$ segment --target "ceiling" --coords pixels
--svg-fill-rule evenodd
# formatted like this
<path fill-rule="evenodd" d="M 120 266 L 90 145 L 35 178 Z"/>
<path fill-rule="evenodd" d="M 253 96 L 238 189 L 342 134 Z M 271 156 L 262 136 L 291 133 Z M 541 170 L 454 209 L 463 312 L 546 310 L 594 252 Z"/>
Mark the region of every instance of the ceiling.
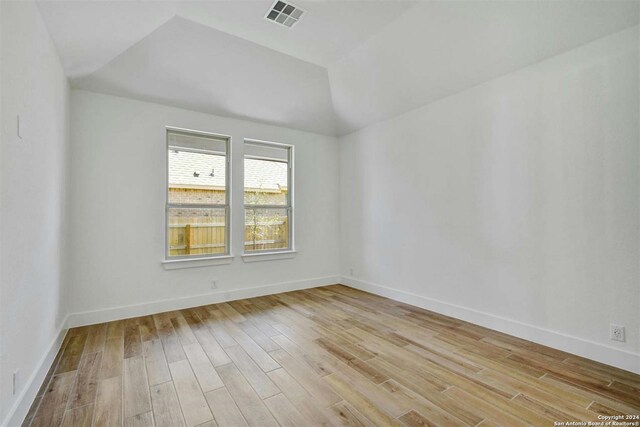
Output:
<path fill-rule="evenodd" d="M 345 133 L 400 114 L 451 95 L 639 23 L 640 2 L 633 1 L 426 1 L 415 5 L 409 13 L 402 15 L 328 69 L 339 133 Z"/>
<path fill-rule="evenodd" d="M 273 2 L 247 1 L 184 1 L 178 7 L 178 15 L 278 51 L 315 64 L 326 67 L 387 25 L 411 7 L 416 1 L 302 1 L 292 0 L 293 4 L 301 7 L 306 13 L 292 31 L 264 20 L 264 16 Z"/>
<path fill-rule="evenodd" d="M 294 1 L 306 12 L 299 24 L 290 30 L 263 19 L 273 1 L 216 0 L 204 1 L 183 0 L 179 1 L 77 0 L 39 0 L 38 5 L 60 55 L 67 75 L 71 77 L 81 77 L 96 70 L 136 43 L 173 17 L 185 18 L 317 65 L 326 67 L 369 37 L 411 7 L 416 1 Z"/>
<path fill-rule="evenodd" d="M 323 134 L 335 135 L 337 131 L 331 98 L 327 69 L 180 17 L 174 17 L 101 68 L 88 76 L 72 79 L 72 84 L 76 88 L 134 98 L 225 116 L 296 128 Z"/>
<path fill-rule="evenodd" d="M 639 23 L 639 1 L 383 1 L 297 1 L 293 3 L 307 12 L 292 30 L 263 19 L 272 1 L 50 1 L 37 3 L 73 87 L 156 102 L 231 117 L 237 117 L 330 135 L 345 134 L 428 103 Z"/>

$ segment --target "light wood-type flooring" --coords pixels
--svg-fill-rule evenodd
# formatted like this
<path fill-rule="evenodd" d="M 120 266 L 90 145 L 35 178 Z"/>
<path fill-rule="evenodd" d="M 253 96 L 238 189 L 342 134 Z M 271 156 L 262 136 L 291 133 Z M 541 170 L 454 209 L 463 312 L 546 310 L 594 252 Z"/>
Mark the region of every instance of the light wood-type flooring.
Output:
<path fill-rule="evenodd" d="M 429 426 L 553 426 L 555 421 L 598 421 L 598 415 L 640 414 L 640 376 L 474 325 L 340 285 L 223 303 L 71 329 L 23 425 L 30 426 L 256 426 L 336 426 L 340 425 Z"/>

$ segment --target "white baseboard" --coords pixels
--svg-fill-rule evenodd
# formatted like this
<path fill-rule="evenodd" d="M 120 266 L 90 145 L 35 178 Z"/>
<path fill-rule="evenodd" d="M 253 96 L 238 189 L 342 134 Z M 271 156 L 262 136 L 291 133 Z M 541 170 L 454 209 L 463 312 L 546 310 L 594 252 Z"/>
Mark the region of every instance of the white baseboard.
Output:
<path fill-rule="evenodd" d="M 7 427 L 20 426 L 25 418 L 52 364 L 62 344 L 67 330 L 66 326 L 68 319 L 68 315 L 62 322 L 59 328 L 56 336 L 52 341 L 48 349 L 39 362 L 7 415 L 0 426 Z"/>
<path fill-rule="evenodd" d="M 506 318 L 411 293 L 364 281 L 348 276 L 343 276 L 341 282 L 345 285 L 415 306 L 462 320 L 491 329 L 593 360 L 635 373 L 640 374 L 640 354 L 626 351 L 569 335 Z"/>
<path fill-rule="evenodd" d="M 148 315 L 163 312 L 247 298 L 262 296 L 297 290 L 329 285 L 339 283 L 340 276 L 327 276 L 323 277 L 260 286 L 240 289 L 227 290 L 179 298 L 160 300 L 144 303 L 83 312 L 73 313 L 68 316 L 67 328 L 89 325 L 116 320 Z"/>

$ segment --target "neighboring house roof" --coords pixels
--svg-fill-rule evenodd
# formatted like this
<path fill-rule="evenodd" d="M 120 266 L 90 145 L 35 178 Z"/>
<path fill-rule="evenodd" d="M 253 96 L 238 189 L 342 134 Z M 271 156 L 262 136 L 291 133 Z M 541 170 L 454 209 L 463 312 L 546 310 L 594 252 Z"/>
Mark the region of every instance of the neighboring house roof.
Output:
<path fill-rule="evenodd" d="M 244 159 L 244 185 L 245 189 L 259 189 L 275 191 L 285 190 L 288 186 L 287 181 L 287 164 L 282 162 L 267 161 L 251 159 Z"/>
<path fill-rule="evenodd" d="M 225 158 L 222 156 L 182 151 L 178 152 L 169 150 L 169 181 L 170 185 L 185 188 L 200 188 L 223 189 L 225 185 Z M 245 159 L 244 163 L 245 171 L 245 188 L 258 189 L 269 191 L 279 191 L 287 188 L 287 164 L 283 163 L 250 159 Z M 194 177 L 194 172 L 199 175 Z"/>

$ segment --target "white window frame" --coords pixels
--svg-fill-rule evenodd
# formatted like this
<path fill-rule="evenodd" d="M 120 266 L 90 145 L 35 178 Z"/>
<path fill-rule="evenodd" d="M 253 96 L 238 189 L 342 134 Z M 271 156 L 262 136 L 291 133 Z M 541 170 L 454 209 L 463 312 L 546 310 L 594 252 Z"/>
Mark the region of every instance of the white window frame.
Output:
<path fill-rule="evenodd" d="M 166 133 L 165 154 L 166 158 L 165 177 L 165 229 L 164 258 L 165 268 L 172 268 L 170 264 L 183 261 L 192 261 L 221 260 L 225 262 L 232 259 L 232 252 L 231 231 L 232 227 L 231 202 L 231 146 L 231 136 L 208 132 L 169 126 L 166 126 Z M 170 134 L 178 134 L 190 136 L 195 136 L 225 141 L 225 155 L 226 159 L 225 172 L 225 204 L 193 204 L 169 203 L 169 158 L 168 154 L 171 147 L 169 140 Z M 200 208 L 221 209 L 225 209 L 225 249 L 224 253 L 208 254 L 180 255 L 170 256 L 169 225 L 169 208 Z M 180 147 L 181 151 L 204 152 L 208 150 L 188 149 Z M 197 262 L 194 266 L 201 266 Z"/>
<path fill-rule="evenodd" d="M 244 169 L 243 172 L 243 186 L 242 190 L 243 200 L 243 238 L 242 246 L 243 252 L 242 254 L 246 262 L 251 257 L 268 255 L 272 254 L 277 255 L 295 253 L 295 227 L 294 190 L 295 186 L 294 179 L 294 146 L 289 144 L 253 139 L 244 139 L 245 144 L 268 146 L 287 150 L 287 174 L 287 205 L 274 205 L 244 204 L 245 189 L 244 180 Z M 286 209 L 288 220 L 288 240 L 289 244 L 288 248 L 255 250 L 246 250 L 245 232 L 246 228 L 246 209 Z M 243 157 L 243 166 L 245 158 L 252 158 L 273 161 L 275 160 L 272 158 L 257 156 L 247 156 L 246 153 Z"/>

